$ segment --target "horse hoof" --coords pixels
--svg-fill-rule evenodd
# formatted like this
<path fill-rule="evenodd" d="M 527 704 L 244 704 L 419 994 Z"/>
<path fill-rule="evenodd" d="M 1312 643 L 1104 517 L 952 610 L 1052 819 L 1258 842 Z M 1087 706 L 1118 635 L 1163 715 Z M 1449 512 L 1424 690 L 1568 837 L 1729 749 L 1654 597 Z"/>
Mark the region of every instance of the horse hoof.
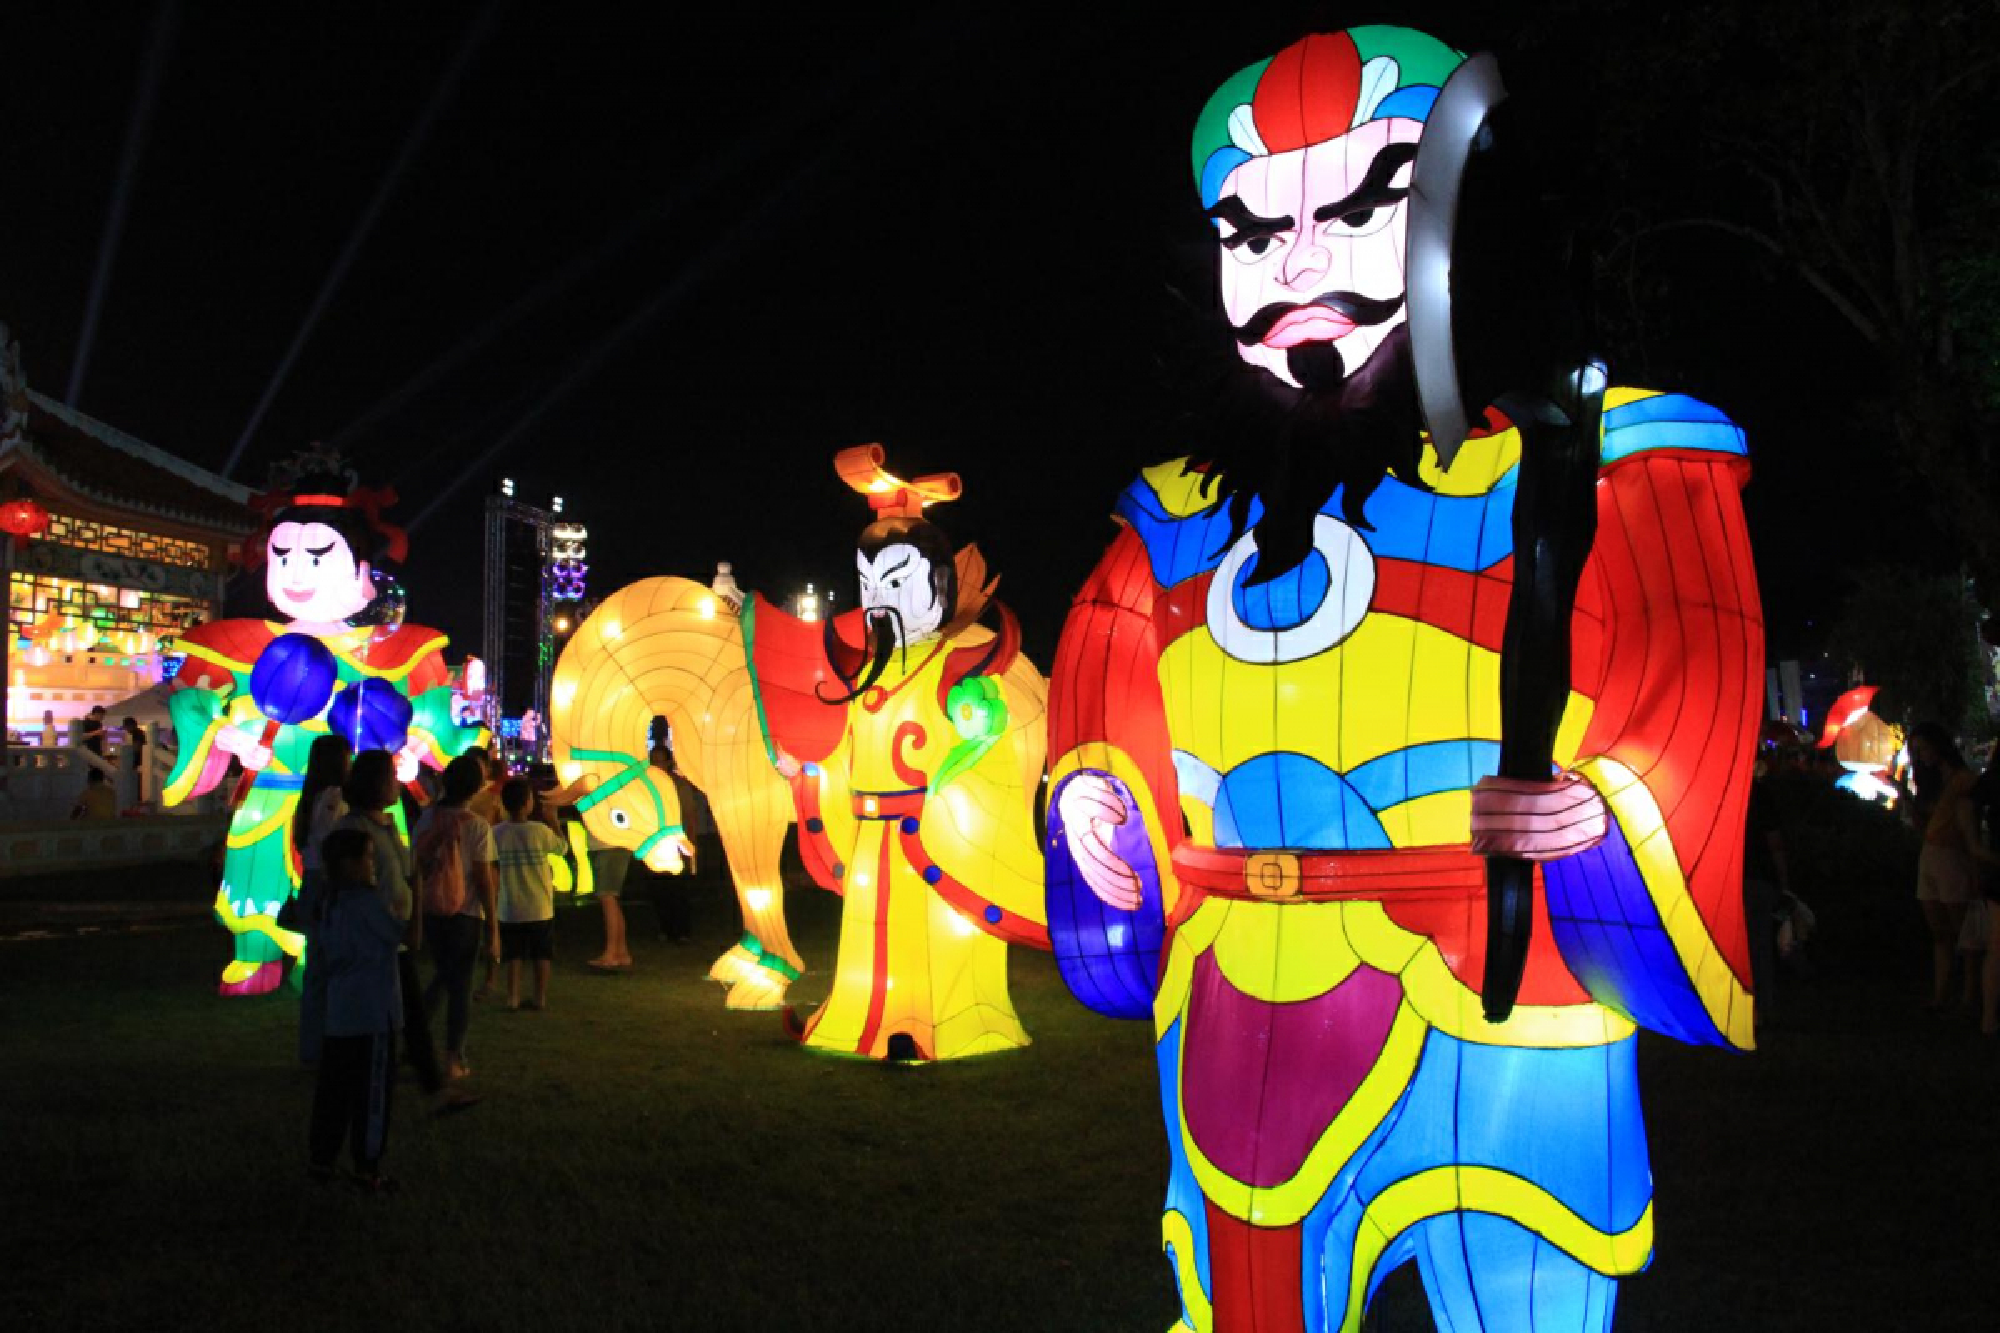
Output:
<path fill-rule="evenodd" d="M 715 960 L 708 975 L 709 979 L 727 987 L 732 987 L 750 978 L 758 971 L 755 956 L 740 944 L 732 947 Z"/>
<path fill-rule="evenodd" d="M 735 1011 L 769 1011 L 783 1008 L 789 983 L 783 978 L 765 969 L 760 968 L 730 986 L 726 998 L 726 1008 Z"/>

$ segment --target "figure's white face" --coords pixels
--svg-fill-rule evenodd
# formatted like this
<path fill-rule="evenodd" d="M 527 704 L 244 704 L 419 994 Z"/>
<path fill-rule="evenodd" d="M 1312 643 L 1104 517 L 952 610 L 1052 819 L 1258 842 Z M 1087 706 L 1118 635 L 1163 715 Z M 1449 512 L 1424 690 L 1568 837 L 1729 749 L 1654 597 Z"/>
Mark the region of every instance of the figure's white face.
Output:
<path fill-rule="evenodd" d="M 285 522 L 277 525 L 267 539 L 267 594 L 274 607 L 291 621 L 331 625 L 345 620 L 368 606 L 375 594 L 367 563 L 356 559 L 346 539 L 332 528 L 316 522 Z"/>
<path fill-rule="evenodd" d="M 896 611 L 904 646 L 935 636 L 944 622 L 944 608 L 939 604 L 934 587 L 932 562 L 910 545 L 897 542 L 882 549 L 872 560 L 857 551 L 861 606 L 865 613 L 887 608 Z"/>
<path fill-rule="evenodd" d="M 1245 162 L 1229 175 L 1209 216 L 1214 219 L 1221 250 L 1221 288 L 1224 307 L 1244 360 L 1295 386 L 1299 384 L 1290 364 L 1292 349 L 1317 342 L 1334 345 L 1347 376 L 1365 364 L 1393 328 L 1404 321 L 1406 196 L 1413 169 L 1413 151 L 1424 125 L 1414 120 L 1392 118 L 1368 123 L 1334 140 Z"/>

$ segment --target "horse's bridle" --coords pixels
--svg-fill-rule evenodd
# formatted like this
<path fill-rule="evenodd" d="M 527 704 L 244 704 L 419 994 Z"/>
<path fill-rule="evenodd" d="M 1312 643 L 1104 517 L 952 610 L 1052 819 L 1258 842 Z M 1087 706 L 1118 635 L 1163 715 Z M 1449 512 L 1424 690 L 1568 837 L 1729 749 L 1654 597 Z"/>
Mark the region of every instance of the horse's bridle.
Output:
<path fill-rule="evenodd" d="M 645 780 L 650 765 L 645 761 L 624 752 L 573 748 L 569 751 L 571 759 L 587 762 L 608 762 L 620 765 L 622 770 L 609 781 L 594 789 L 574 805 L 579 817 L 635 780 Z M 681 823 L 667 824 L 662 796 L 653 783 L 644 781 L 645 789 L 654 806 L 656 822 L 661 826 L 634 850 L 633 855 L 642 861 L 659 842 L 669 837 L 684 836 L 685 830 Z"/>

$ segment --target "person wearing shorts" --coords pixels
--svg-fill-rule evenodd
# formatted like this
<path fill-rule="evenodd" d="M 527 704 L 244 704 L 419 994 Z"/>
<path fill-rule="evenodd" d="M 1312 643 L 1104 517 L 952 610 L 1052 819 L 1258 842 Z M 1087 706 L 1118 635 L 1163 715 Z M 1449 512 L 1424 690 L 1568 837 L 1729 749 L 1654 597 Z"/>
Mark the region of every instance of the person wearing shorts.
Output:
<path fill-rule="evenodd" d="M 508 1009 L 522 1008 L 520 985 L 524 962 L 533 966 L 533 997 L 526 1007 L 538 1011 L 545 1008 L 553 953 L 554 880 L 550 857 L 564 852 L 562 840 L 544 823 L 531 817 L 535 795 L 527 779 L 515 778 L 506 782 L 501 795 L 506 821 L 492 830 L 498 861 L 498 912 L 502 957 L 506 967 Z"/>
<path fill-rule="evenodd" d="M 1971 793 L 1975 777 L 1961 755 L 1949 731 L 1933 721 L 1913 726 L 1907 743 L 1916 781 L 1904 808 L 1922 841 L 1916 892 L 1933 944 L 1933 985 L 1930 1008 L 1941 1009 L 1949 1002 L 1951 980 L 1969 906 L 1978 894 L 1978 879 L 1970 848 L 1976 836 Z M 1962 988 L 1967 1005 L 1978 1004 L 1978 980 L 1969 959 Z"/>

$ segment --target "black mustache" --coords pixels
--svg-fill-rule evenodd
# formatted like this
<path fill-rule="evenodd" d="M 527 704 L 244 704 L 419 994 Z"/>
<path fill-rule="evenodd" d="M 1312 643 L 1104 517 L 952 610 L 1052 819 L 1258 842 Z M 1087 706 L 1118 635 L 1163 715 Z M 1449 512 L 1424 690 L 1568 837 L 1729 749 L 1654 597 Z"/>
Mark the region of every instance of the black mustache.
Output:
<path fill-rule="evenodd" d="M 1404 296 L 1400 293 L 1392 298 L 1378 299 L 1351 292 L 1330 292 L 1302 304 L 1273 303 L 1262 308 L 1235 330 L 1239 344 L 1250 346 L 1262 343 L 1279 321 L 1293 311 L 1310 306 L 1324 307 L 1350 320 L 1357 326 L 1378 325 L 1393 317 L 1403 306 Z"/>

